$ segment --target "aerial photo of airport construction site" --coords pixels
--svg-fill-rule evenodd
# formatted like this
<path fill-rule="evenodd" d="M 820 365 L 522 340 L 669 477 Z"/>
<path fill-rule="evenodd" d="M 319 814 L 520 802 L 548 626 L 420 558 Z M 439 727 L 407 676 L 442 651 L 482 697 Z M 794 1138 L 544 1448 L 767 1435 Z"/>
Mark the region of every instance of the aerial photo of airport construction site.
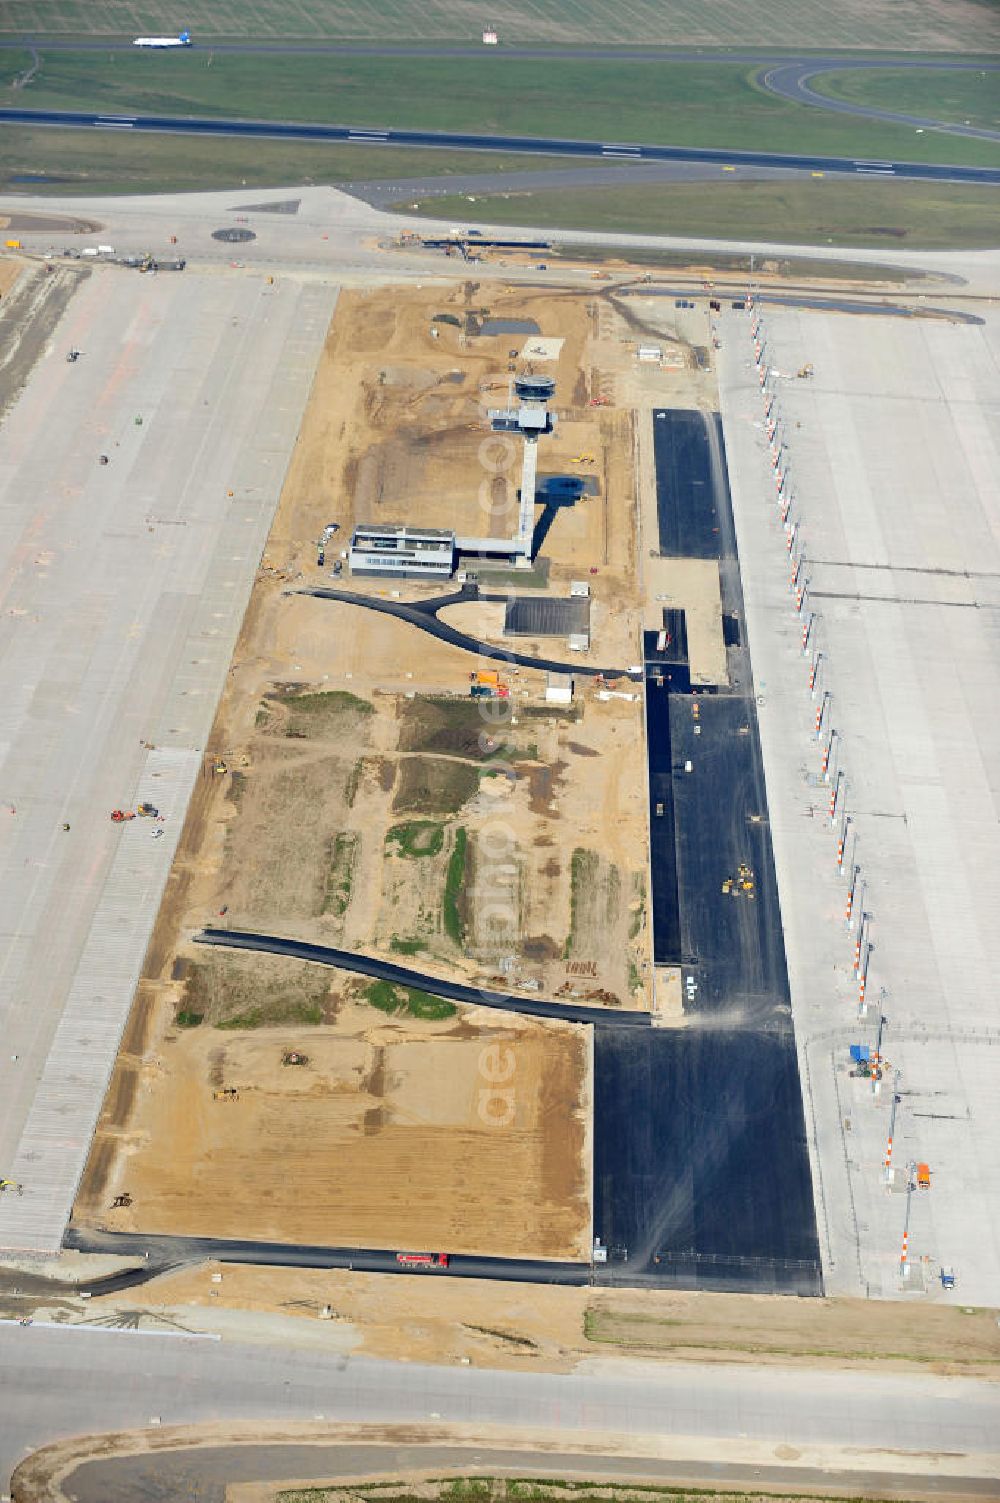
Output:
<path fill-rule="evenodd" d="M 883 7 L 634 5 L 613 17 L 590 0 L 473 13 L 449 0 L 395 4 L 8 0 L 0 24 L 0 1490 L 14 1501 L 550 1499 L 1000 1498 L 1000 198 L 1000 24 L 981 0 Z"/>

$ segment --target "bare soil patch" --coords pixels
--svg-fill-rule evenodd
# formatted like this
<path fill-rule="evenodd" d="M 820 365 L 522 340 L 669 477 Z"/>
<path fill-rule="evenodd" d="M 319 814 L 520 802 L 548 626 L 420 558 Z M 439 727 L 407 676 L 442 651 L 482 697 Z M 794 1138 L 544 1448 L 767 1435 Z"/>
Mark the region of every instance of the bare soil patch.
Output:
<path fill-rule="evenodd" d="M 121 1229 L 355 1246 L 416 1247 L 507 1255 L 579 1259 L 587 1255 L 589 1177 L 583 1165 L 589 1107 L 587 1057 L 577 1028 L 467 1012 L 431 1022 L 408 1011 L 388 1014 L 364 1001 L 364 982 L 277 958 L 209 953 L 185 981 L 183 1014 L 203 1020 L 166 1028 L 137 1071 L 121 1061 L 101 1119 L 87 1182 L 76 1209 L 76 1220 Z M 125 1191 L 131 1203 L 112 1209 L 111 1200 Z M 112 1170 L 107 1145 L 120 1148 Z"/>

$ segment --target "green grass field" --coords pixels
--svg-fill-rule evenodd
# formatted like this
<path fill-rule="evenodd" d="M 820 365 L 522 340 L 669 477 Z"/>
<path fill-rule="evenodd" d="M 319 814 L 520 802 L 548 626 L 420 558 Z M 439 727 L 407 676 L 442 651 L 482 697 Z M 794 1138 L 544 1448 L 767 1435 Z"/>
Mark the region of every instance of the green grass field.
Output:
<path fill-rule="evenodd" d="M 518 172 L 551 168 L 552 158 L 282 142 L 187 138 L 182 145 L 170 137 L 9 127 L 0 131 L 0 190 L 49 195 L 183 192 L 216 189 L 250 190 L 463 174 L 470 172 Z"/>
<path fill-rule="evenodd" d="M 982 247 L 1000 246 L 1000 217 L 994 188 L 864 180 L 847 182 L 821 181 L 656 185 L 646 187 L 561 189 L 536 193 L 511 191 L 502 195 L 478 196 L 472 207 L 463 196 L 428 199 L 419 211 L 437 217 L 474 215 L 480 222 L 528 226 L 579 228 L 595 232 L 623 232 L 887 249 Z"/>
<path fill-rule="evenodd" d="M 1000 74 L 994 71 L 970 72 L 951 72 L 886 67 L 849 73 L 823 74 L 813 80 L 810 86 L 817 92 L 838 100 L 926 117 L 952 124 L 968 124 L 981 128 L 1000 130 Z"/>
<path fill-rule="evenodd" d="M 1 29 L 11 35 L 72 34 L 133 35 L 190 28 L 197 37 L 313 38 L 393 42 L 453 43 L 479 40 L 483 23 L 493 17 L 500 25 L 501 42 L 571 47 L 588 44 L 727 47 L 898 50 L 1000 50 L 996 7 L 983 0 L 965 0 L 947 7 L 930 0 L 874 5 L 867 0 L 758 0 L 752 5 L 723 0 L 623 0 L 611 7 L 602 0 L 509 0 L 499 13 L 469 6 L 465 0 L 257 0 L 250 6 L 242 0 L 5 0 L 0 10 Z"/>
<path fill-rule="evenodd" d="M 494 57 L 474 60 L 263 56 L 197 54 L 43 52 L 40 66 L 27 87 L 12 87 L 29 60 L 20 48 L 0 50 L 0 103 L 36 108 L 91 108 L 114 113 L 133 112 L 267 118 L 363 125 L 546 135 L 852 156 L 861 155 L 984 165 L 1000 165 L 1000 145 L 860 120 L 777 99 L 756 86 L 753 67 L 730 63 L 629 65 L 626 70 L 604 61 L 522 62 Z"/>

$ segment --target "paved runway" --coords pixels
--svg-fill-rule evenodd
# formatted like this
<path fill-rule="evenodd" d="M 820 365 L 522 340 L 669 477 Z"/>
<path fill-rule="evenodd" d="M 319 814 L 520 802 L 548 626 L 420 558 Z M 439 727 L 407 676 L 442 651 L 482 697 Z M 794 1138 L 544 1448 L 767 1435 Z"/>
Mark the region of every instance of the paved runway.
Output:
<path fill-rule="evenodd" d="M 94 272 L 70 305 L 47 352 L 5 424 L 0 483 L 0 958 L 0 1172 L 24 1183 L 24 1197 L 0 1201 L 0 1248 L 58 1249 L 226 671 L 334 301 L 330 286 L 267 288 L 263 281 L 182 274 L 147 277 L 105 267 Z M 109 811 L 150 799 L 166 817 L 160 840 L 148 821 L 112 825 Z M 63 358 L 71 344 L 84 352 L 74 365 Z"/>
<path fill-rule="evenodd" d="M 694 163 L 789 169 L 837 176 L 892 177 L 909 180 L 1000 185 L 1000 167 L 955 166 L 829 156 L 538 137 L 505 136 L 482 133 L 437 131 L 203 117 L 20 109 L 0 108 L 0 124 L 71 129 L 220 137 L 391 145 L 409 147 L 533 154 L 621 161 Z"/>

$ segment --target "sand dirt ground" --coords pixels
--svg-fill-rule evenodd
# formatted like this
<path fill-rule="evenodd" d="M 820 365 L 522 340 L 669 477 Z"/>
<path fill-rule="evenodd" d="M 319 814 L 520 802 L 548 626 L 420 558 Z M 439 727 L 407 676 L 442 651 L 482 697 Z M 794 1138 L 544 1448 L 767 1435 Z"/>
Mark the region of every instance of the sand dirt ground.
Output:
<path fill-rule="evenodd" d="M 225 1312 L 247 1311 L 248 1331 L 256 1315 L 286 1316 L 289 1343 L 334 1341 L 358 1354 L 438 1363 L 463 1361 L 490 1367 L 566 1371 L 617 1359 L 710 1361 L 819 1367 L 882 1365 L 996 1377 L 1000 1371 L 1000 1340 L 993 1311 L 921 1306 L 919 1320 L 907 1308 L 859 1300 L 833 1299 L 804 1301 L 768 1296 L 594 1290 L 413 1277 L 386 1278 L 369 1274 L 206 1266 L 172 1274 L 126 1296 L 131 1308 L 165 1308 L 179 1318 L 235 1331 Z M 319 1318 L 329 1306 L 331 1322 Z"/>
<path fill-rule="evenodd" d="M 578 1028 L 472 1010 L 434 1021 L 384 1015 L 352 998 L 353 978 L 320 971 L 327 1024 L 307 1028 L 296 1022 L 254 1029 L 170 1028 L 138 1059 L 123 1056 L 98 1130 L 90 1172 L 75 1217 L 122 1230 L 242 1237 L 332 1245 L 427 1248 L 508 1255 L 580 1259 L 589 1251 L 589 1054 Z M 265 958 L 267 970 L 286 974 L 309 968 Z M 307 1054 L 305 1065 L 284 1065 L 281 1059 L 292 1050 Z M 132 1197 L 129 1206 L 111 1210 L 111 1200 L 124 1191 Z M 258 959 L 240 956 L 247 968 L 259 969 Z M 116 1122 L 131 1105 L 127 1128 Z"/>
<path fill-rule="evenodd" d="M 0 256 L 0 297 L 6 296 L 15 284 L 22 270 L 22 263 L 15 258 L 7 256 Z"/>
<path fill-rule="evenodd" d="M 471 656 L 385 616 L 293 593 L 298 584 L 323 581 L 315 542 L 329 522 L 340 526 L 326 563 L 360 517 L 482 530 L 483 409 L 506 400 L 508 355 L 525 337 L 476 335 L 483 294 L 471 282 L 455 288 L 342 294 L 236 651 L 75 1213 L 86 1224 L 376 1246 L 418 1245 L 501 1254 L 579 1257 L 590 1251 L 590 1055 L 585 1031 L 490 1018 L 388 1016 L 369 1005 L 369 985 L 305 967 L 279 973 L 276 962 L 212 955 L 189 942 L 207 922 L 254 929 L 399 957 L 417 969 L 617 1007 L 649 1005 L 644 747 L 638 698 L 599 700 L 595 683 L 581 679 L 569 714 L 545 704 L 542 673 L 511 671 L 507 718 L 486 720 L 468 696 Z M 585 476 L 582 499 L 557 511 L 543 546 L 553 592 L 584 576 L 593 588 L 591 661 L 632 663 L 642 619 L 636 586 L 635 455 L 629 411 L 588 405 L 596 384 L 609 391 L 591 360 L 601 333 L 590 298 L 550 293 L 495 297 L 492 312 L 528 319 L 561 344 L 554 363 L 560 421 L 540 472 Z M 517 1058 L 517 1114 L 504 1134 L 478 1114 L 483 1050 L 508 1035 Z M 290 1048 L 310 1056 L 308 1075 L 275 1063 Z M 418 599 L 427 586 L 400 583 L 400 595 Z M 133 1204 L 111 1211 L 111 1198 L 126 1190 Z M 213 1097 L 236 1086 L 239 1100 Z"/>

